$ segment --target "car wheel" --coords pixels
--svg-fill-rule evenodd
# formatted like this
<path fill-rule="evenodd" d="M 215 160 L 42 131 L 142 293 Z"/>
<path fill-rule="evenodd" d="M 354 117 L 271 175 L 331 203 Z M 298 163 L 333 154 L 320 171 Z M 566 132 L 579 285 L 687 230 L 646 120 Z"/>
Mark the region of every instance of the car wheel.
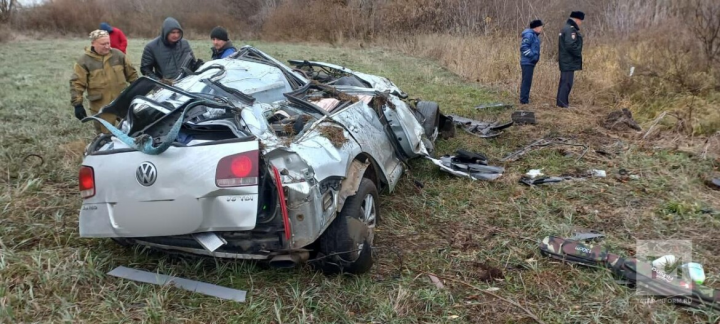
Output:
<path fill-rule="evenodd" d="M 330 274 L 341 272 L 356 274 L 361 274 L 369 271 L 373 264 L 372 247 L 374 236 L 374 228 L 379 218 L 378 193 L 376 186 L 370 179 L 363 178 L 355 195 L 347 198 L 341 212 L 320 238 L 320 252 L 325 258 L 322 264 L 323 271 Z"/>
<path fill-rule="evenodd" d="M 423 123 L 422 122 L 426 134 L 428 138 L 432 141 L 434 141 L 437 134 L 435 134 L 438 128 L 440 119 L 439 107 L 438 103 L 430 101 L 419 101 L 416 106 L 418 110 L 423 116 L 425 119 Z"/>

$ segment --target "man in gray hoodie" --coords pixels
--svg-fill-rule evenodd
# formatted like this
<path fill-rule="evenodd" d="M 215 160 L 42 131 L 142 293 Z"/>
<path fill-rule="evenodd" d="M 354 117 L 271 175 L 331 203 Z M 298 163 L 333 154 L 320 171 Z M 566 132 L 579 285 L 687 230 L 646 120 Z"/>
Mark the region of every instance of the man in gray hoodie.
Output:
<path fill-rule="evenodd" d="M 160 36 L 150 41 L 145 47 L 142 56 L 140 68 L 142 74 L 146 76 L 160 80 L 168 84 L 173 84 L 175 80 L 182 72 L 183 65 L 193 70 L 199 66 L 202 61 L 196 59 L 188 41 L 183 38 L 183 29 L 177 20 L 171 17 L 167 17 L 163 23 Z"/>

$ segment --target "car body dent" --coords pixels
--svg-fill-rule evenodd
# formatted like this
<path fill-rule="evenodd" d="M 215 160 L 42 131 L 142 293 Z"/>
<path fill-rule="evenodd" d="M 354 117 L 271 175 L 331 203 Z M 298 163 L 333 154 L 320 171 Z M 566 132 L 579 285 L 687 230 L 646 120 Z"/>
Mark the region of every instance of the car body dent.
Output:
<path fill-rule="evenodd" d="M 392 141 L 396 139 L 405 142 L 403 154 L 412 157 L 429 154 L 422 141 L 424 129 L 407 103 L 396 96 L 402 92 L 389 80 L 339 67 L 369 83 L 373 88 L 342 88 L 345 94 L 382 96 L 388 101 L 381 107 L 374 107 L 361 99 L 335 112 L 320 114 L 325 111 L 317 105 L 314 120 L 296 135 L 283 137 L 276 134 L 267 117 L 287 106 L 301 105 L 287 94 L 293 89 L 283 73 L 291 73 L 306 86 L 309 81 L 259 50 L 245 46 L 245 52 L 262 57 L 278 66 L 236 59 L 238 55 L 206 63 L 200 70 L 216 65 L 224 66 L 224 73 L 208 70 L 182 79 L 174 86 L 186 91 L 213 92 L 201 78 L 215 78 L 224 85 L 252 96 L 256 100 L 252 105 L 235 103 L 237 109 L 235 119 L 221 119 L 198 122 L 186 121 L 186 125 L 203 126 L 211 125 L 228 127 L 237 137 L 253 135 L 253 140 L 236 144 L 209 145 L 201 148 L 193 145 L 209 141 L 191 139 L 184 148 L 171 147 L 166 151 L 151 158 L 138 151 L 126 153 L 121 160 L 105 155 L 87 155 L 82 163 L 112 169 L 112 163 L 139 163 L 150 158 L 160 169 L 185 170 L 171 180 L 160 180 L 153 188 L 135 189 L 124 198 L 144 203 L 131 208 L 114 199 L 119 195 L 120 188 L 130 185 L 104 183 L 100 178 L 97 184 L 106 188 L 101 195 L 85 200 L 81 212 L 80 232 L 82 237 L 130 237 L 141 243 L 143 237 L 181 235 L 212 231 L 246 231 L 256 227 L 257 205 L 261 199 L 258 187 L 218 188 L 207 182 L 215 179 L 214 168 L 220 157 L 255 149 L 259 151 L 264 166 L 277 168 L 284 193 L 287 199 L 287 213 L 291 231 L 291 239 L 281 242 L 287 251 L 305 247 L 316 241 L 343 208 L 346 199 L 357 191 L 364 176 L 371 168 L 376 186 L 384 185 L 392 193 L 404 170 L 403 160 Z M 191 98 L 166 88 L 158 91 L 150 98 L 158 102 L 167 101 L 177 108 Z M 322 133 L 327 126 L 342 129 L 343 143 L 334 142 Z M 150 214 L 167 214 L 170 198 L 176 203 L 180 198 L 188 200 L 187 206 L 175 206 L 173 214 L 151 218 Z M 114 138 L 100 150 L 129 149 L 126 144 Z M 152 107 L 157 105 L 135 99 L 132 103 L 143 104 L 162 112 L 170 107 Z M 183 177 L 194 179 L 205 186 L 188 186 Z M 112 215 L 120 210 L 125 215 L 138 214 L 119 220 Z M 378 115 L 378 110 L 384 114 L 392 125 L 384 125 Z M 206 116 L 221 116 L 221 111 L 207 109 Z M 237 252 L 239 258 L 262 258 Z M 181 187 L 186 192 L 179 196 L 171 193 Z M 211 255 L 226 255 L 221 252 L 207 252 Z M 193 159 L 190 164 L 184 157 Z"/>

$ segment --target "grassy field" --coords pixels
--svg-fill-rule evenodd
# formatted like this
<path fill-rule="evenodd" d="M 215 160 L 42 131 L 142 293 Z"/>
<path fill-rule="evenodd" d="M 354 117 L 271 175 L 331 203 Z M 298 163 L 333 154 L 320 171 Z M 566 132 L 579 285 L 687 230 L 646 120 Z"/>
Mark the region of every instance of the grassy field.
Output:
<path fill-rule="evenodd" d="M 720 222 L 713 210 L 720 210 L 719 193 L 705 188 L 701 178 L 716 171 L 717 162 L 670 150 L 654 149 L 658 143 L 641 142 L 634 133 L 614 133 L 596 125 L 607 110 L 601 107 L 582 107 L 564 112 L 552 107 L 550 100 L 533 105 L 539 121 L 537 126 L 513 126 L 501 137 L 487 141 L 459 132 L 455 138 L 438 141 L 439 154 L 449 154 L 460 148 L 485 152 L 495 165 L 506 166 L 506 175 L 494 182 L 476 182 L 444 174 L 426 161 L 414 161 L 395 192 L 382 194 L 382 217 L 376 237 L 377 262 L 369 275 L 327 277 L 308 269 L 272 270 L 253 263 L 173 256 L 121 248 L 109 240 L 79 239 L 77 216 L 81 201 L 77 189 L 77 171 L 85 145 L 93 136 L 91 125 L 78 123 L 69 104 L 69 78 L 74 58 L 81 54 L 85 40 L 18 41 L 0 46 L 0 210 L 0 323 L 54 322 L 89 323 L 147 322 L 161 323 L 532 323 L 529 312 L 546 323 L 639 323 L 718 322 L 720 314 L 677 307 L 663 302 L 648 303 L 633 291 L 616 283 L 609 272 L 569 266 L 548 260 L 539 254 L 536 241 L 547 235 L 565 236 L 580 228 L 604 231 L 607 245 L 622 255 L 632 252 L 638 239 L 692 239 L 695 259 L 704 265 L 709 286 L 720 287 L 720 246 L 716 235 Z M 443 112 L 486 120 L 509 120 L 511 110 L 478 111 L 473 106 L 508 98 L 463 81 L 434 62 L 376 49 L 351 50 L 324 46 L 251 43 L 282 60 L 297 58 L 333 62 L 361 71 L 387 76 L 412 96 L 438 101 Z M 122 265 L 248 290 L 247 303 L 229 302 L 172 288 L 130 282 L 105 275 L 109 270 Z M 608 178 L 566 182 L 549 186 L 527 187 L 517 183 L 523 172 L 540 167 L 546 175 L 576 174 L 591 169 L 606 169 Z M 517 162 L 500 163 L 498 159 L 544 135 L 571 138 L 592 148 L 580 158 L 582 148 L 556 146 L 530 153 Z M 131 40 L 128 54 L 137 65 L 144 40 Z M 209 59 L 209 41 L 191 42 L 202 59 Z M 639 176 L 639 180 L 621 181 L 614 179 L 621 168 Z M 444 278 L 445 289 L 439 289 L 428 279 L 428 272 Z M 502 279 L 488 278 L 489 269 L 500 269 Z M 488 289 L 505 301 L 480 291 Z M 616 154 L 598 155 L 600 149 Z"/>

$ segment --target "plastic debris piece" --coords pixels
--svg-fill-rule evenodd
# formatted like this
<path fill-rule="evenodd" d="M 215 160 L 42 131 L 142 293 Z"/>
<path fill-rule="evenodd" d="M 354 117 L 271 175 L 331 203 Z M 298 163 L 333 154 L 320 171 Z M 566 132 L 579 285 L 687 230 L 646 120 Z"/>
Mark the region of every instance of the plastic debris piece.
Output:
<path fill-rule="evenodd" d="M 716 190 L 720 190 L 720 178 L 712 178 L 714 179 L 709 179 L 706 181 L 706 185 L 712 189 Z"/>
<path fill-rule="evenodd" d="M 526 111 L 516 111 L 512 113 L 511 118 L 516 124 L 521 125 L 529 124 L 534 125 L 536 124 L 536 120 L 534 112 Z"/>
<path fill-rule="evenodd" d="M 606 171 L 602 170 L 596 170 L 594 169 L 590 171 L 592 176 L 595 177 L 602 177 L 602 178 L 606 177 Z"/>
<path fill-rule="evenodd" d="M 543 169 L 533 169 L 531 170 L 525 174 L 527 176 L 533 179 L 537 177 L 538 176 L 540 176 L 545 175 L 540 171 Z"/>
<path fill-rule="evenodd" d="M 435 286 L 439 289 L 444 289 L 445 287 L 441 280 L 437 277 L 433 275 L 428 275 L 431 280 Z"/>
<path fill-rule="evenodd" d="M 677 261 L 675 256 L 673 255 L 666 255 L 654 260 L 651 262 L 654 267 L 660 270 L 666 271 L 670 269 L 668 266 L 673 266 Z"/>
<path fill-rule="evenodd" d="M 700 263 L 691 262 L 686 264 L 682 265 L 683 274 L 688 273 L 687 277 L 697 284 L 702 285 L 705 279 L 705 275 L 703 267 Z"/>

